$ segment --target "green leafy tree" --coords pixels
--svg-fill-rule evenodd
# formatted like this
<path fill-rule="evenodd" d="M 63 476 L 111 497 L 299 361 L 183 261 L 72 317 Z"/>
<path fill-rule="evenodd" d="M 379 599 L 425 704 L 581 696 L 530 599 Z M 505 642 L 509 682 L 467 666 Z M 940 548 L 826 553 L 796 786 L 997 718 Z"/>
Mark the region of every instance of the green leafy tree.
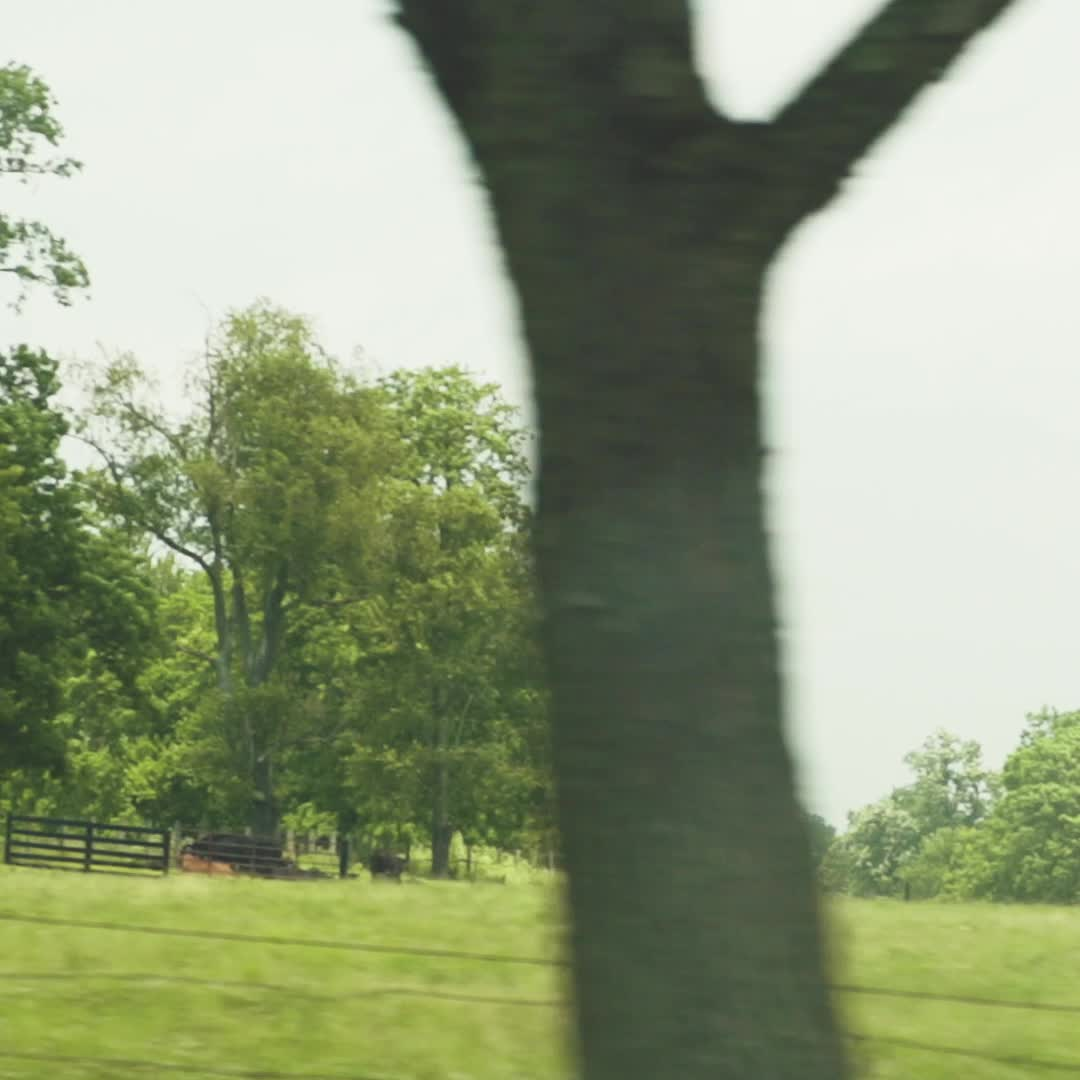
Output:
<path fill-rule="evenodd" d="M 0 177 L 13 177 L 25 182 L 34 177 L 47 176 L 68 177 L 81 168 L 81 164 L 72 158 L 47 156 L 50 149 L 57 147 L 63 135 L 63 129 L 54 115 L 55 102 L 47 85 L 27 67 L 10 63 L 0 68 Z M 65 242 L 41 222 L 13 217 L 0 211 L 0 273 L 12 274 L 19 284 L 16 306 L 25 298 L 28 286 L 37 283 L 49 287 L 60 304 L 70 304 L 74 291 L 89 286 L 89 275 L 81 259 L 70 250 Z"/>
<path fill-rule="evenodd" d="M 1030 717 L 1019 747 L 1006 761 L 1002 775 L 1002 794 L 994 809 L 966 850 L 962 863 L 954 873 L 954 891 L 962 895 L 1000 900 L 1064 903 L 1080 902 L 1080 713 L 1043 713 Z"/>
<path fill-rule="evenodd" d="M 83 526 L 71 543 L 76 574 L 64 587 L 65 601 L 58 605 L 64 643 L 49 657 L 53 691 L 49 715 L 38 719 L 38 730 L 54 741 L 62 767 L 44 770 L 26 761 L 9 773 L 1 799 L 9 808 L 72 817 L 136 819 L 140 814 L 126 794 L 125 776 L 130 760 L 147 755 L 152 747 L 147 739 L 156 732 L 158 709 L 142 683 L 145 672 L 159 654 L 158 599 L 149 555 L 135 539 L 104 526 Z M 84 516 L 93 521 L 91 509 Z"/>
<path fill-rule="evenodd" d="M 378 395 L 342 372 L 321 350 L 307 321 L 263 302 L 229 316 L 209 344 L 202 368 L 192 371 L 187 412 L 176 419 L 155 399 L 143 370 L 131 356 L 110 363 L 91 385 L 91 412 L 80 434 L 100 452 L 106 467 L 97 474 L 97 496 L 106 511 L 201 571 L 213 610 L 213 639 L 204 659 L 216 672 L 216 693 L 202 701 L 203 732 L 217 731 L 218 775 L 237 777 L 248 788 L 248 823 L 261 834 L 275 830 L 279 812 L 274 786 L 276 764 L 290 743 L 302 736 L 281 661 L 289 645 L 290 621 L 302 605 L 347 603 L 342 588 L 370 591 L 366 575 L 379 561 L 380 514 L 379 482 L 397 453 Z"/>
<path fill-rule="evenodd" d="M 45 355 L 22 347 L 0 355 L 0 769 L 60 765 L 63 745 L 50 723 L 59 709 L 63 663 L 69 644 L 70 596 L 80 574 L 79 550 L 82 522 L 76 490 L 67 482 L 67 472 L 58 450 L 67 425 L 52 401 L 59 388 L 56 364 Z"/>
<path fill-rule="evenodd" d="M 1061 712 L 1055 709 L 1044 708 L 1039 711 L 1027 715 L 1025 726 L 1020 735 L 1020 748 L 1028 747 L 1043 739 L 1057 734 L 1080 724 L 1080 712 L 1074 711 Z"/>
<path fill-rule="evenodd" d="M 535 753 L 546 717 L 535 674 L 521 658 L 533 646 L 525 617 L 529 603 L 506 551 L 473 552 L 470 559 L 459 553 L 423 580 L 396 584 L 385 610 L 391 617 L 383 632 L 396 648 L 370 667 L 357 698 L 369 714 L 351 756 L 351 785 L 368 816 L 402 822 L 423 822 L 431 847 L 433 874 L 447 874 L 452 836 L 460 831 L 468 843 L 492 843 L 507 847 L 526 830 L 546 775 Z"/>
<path fill-rule="evenodd" d="M 586 1080 L 800 1076 L 831 1080 L 846 1073 L 825 981 L 813 871 L 782 727 L 778 650 L 762 488 L 759 334 L 768 269 L 797 228 L 831 202 L 851 169 L 979 32 L 1009 7 L 1009 0 L 890 0 L 765 125 L 717 113 L 698 74 L 688 0 L 626 0 L 618 6 L 581 0 L 399 0 L 402 16 L 486 183 L 533 363 L 542 433 L 538 539 L 559 800 L 569 876 L 581 1055 Z"/>
<path fill-rule="evenodd" d="M 998 787 L 998 777 L 983 765 L 981 747 L 976 740 L 964 740 L 945 731 L 938 731 L 927 739 L 920 748 L 906 755 L 904 761 L 915 774 L 915 782 L 895 792 L 898 801 L 914 818 L 921 835 L 928 836 L 940 829 L 975 826 L 986 817 L 992 806 Z"/>
<path fill-rule="evenodd" d="M 903 807 L 894 794 L 851 814 L 846 832 L 833 843 L 836 850 L 831 861 L 833 866 L 844 866 L 847 876 L 845 890 L 859 896 L 893 896 L 903 889 L 903 871 L 918 849 L 922 839 L 917 822 L 911 813 Z"/>
<path fill-rule="evenodd" d="M 901 876 L 912 899 L 921 899 L 963 896 L 968 887 L 967 879 L 981 850 L 980 840 L 981 831 L 978 827 L 957 826 L 942 828 L 924 837 L 915 853 L 906 861 Z"/>
<path fill-rule="evenodd" d="M 155 824 L 235 825 L 250 808 L 250 789 L 244 784 L 244 775 L 221 749 L 220 728 L 216 714 L 217 676 L 207 658 L 213 655 L 215 636 L 212 595 L 200 571 L 188 569 L 168 554 L 153 566 L 158 599 L 159 649 L 141 672 L 140 686 L 143 697 L 150 702 L 154 724 L 138 729 L 125 765 L 122 791 L 125 806 L 144 820 Z"/>
<path fill-rule="evenodd" d="M 368 714 L 350 761 L 351 782 L 369 818 L 426 823 L 435 875 L 448 874 L 452 836 L 460 830 L 469 842 L 504 842 L 523 832 L 546 781 L 535 753 L 545 719 L 536 650 L 532 571 L 525 543 L 528 515 L 523 495 L 528 469 L 523 454 L 524 434 L 494 386 L 477 383 L 459 368 L 394 373 L 380 384 L 401 445 L 408 449 L 393 486 L 392 563 L 383 600 L 356 613 L 370 621 L 360 629 L 371 659 L 357 697 Z"/>
<path fill-rule="evenodd" d="M 886 798 L 850 816 L 848 830 L 835 841 L 824 868 L 828 889 L 863 895 L 892 895 L 903 889 L 921 897 L 936 895 L 936 889 L 951 888 L 951 873 L 960 863 L 973 830 L 989 815 L 1000 785 L 999 777 L 984 767 L 980 745 L 939 729 L 903 759 L 914 774 L 914 782 L 896 789 Z"/>
<path fill-rule="evenodd" d="M 68 424 L 53 402 L 60 386 L 55 362 L 45 354 L 21 347 L 0 355 L 0 771 L 60 768 L 66 738 L 56 724 L 65 699 L 65 681 L 95 664 L 121 687 L 130 690 L 153 630 L 153 597 L 142 556 L 131 548 L 125 537 L 96 521 L 79 477 L 70 477 L 59 451 Z"/>

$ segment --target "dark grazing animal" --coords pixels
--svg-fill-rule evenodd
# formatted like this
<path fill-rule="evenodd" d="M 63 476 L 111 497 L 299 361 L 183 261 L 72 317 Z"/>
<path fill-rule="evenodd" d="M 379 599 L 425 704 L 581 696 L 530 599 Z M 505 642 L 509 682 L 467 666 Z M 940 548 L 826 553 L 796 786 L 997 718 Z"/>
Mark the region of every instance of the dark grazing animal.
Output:
<path fill-rule="evenodd" d="M 369 867 L 373 881 L 378 877 L 392 878 L 400 883 L 402 873 L 407 867 L 409 860 L 387 850 L 379 850 L 372 853 L 369 862 Z"/>

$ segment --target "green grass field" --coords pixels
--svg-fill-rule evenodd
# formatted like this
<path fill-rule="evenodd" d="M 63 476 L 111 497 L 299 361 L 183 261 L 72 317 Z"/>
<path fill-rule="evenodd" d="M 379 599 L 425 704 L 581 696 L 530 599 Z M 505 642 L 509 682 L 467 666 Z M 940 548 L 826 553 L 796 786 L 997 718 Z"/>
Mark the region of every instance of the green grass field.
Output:
<path fill-rule="evenodd" d="M 553 967 L 212 940 L 0 920 L 0 1077 L 48 1077 L 169 1075 L 169 1064 L 209 1075 L 290 1074 L 418 1080 L 564 1078 L 571 1075 L 563 1008 L 546 1004 L 564 997 L 564 973 Z M 0 870 L 0 913 L 290 938 L 304 938 L 551 958 L 558 956 L 564 926 L 557 890 L 549 884 L 373 883 L 366 881 L 288 883 L 173 876 L 163 881 L 26 870 Z M 1047 1003 L 1080 1003 L 1080 910 L 844 902 L 833 905 L 838 983 Z M 869 1035 L 1080 1065 L 1080 1016 L 843 993 L 837 998 L 847 1028 Z M 874 1043 L 855 1049 L 862 1077 L 990 1080 L 1041 1075 L 1041 1071 Z M 104 1059 L 97 1064 L 14 1057 L 19 1054 Z M 143 1071 L 115 1060 L 154 1062 Z"/>

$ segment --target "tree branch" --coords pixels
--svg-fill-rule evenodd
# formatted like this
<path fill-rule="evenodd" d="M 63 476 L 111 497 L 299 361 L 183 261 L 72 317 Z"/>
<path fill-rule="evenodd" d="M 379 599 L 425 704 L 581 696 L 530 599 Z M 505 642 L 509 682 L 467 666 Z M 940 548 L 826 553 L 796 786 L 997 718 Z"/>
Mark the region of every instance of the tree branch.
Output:
<path fill-rule="evenodd" d="M 175 553 L 191 560 L 213 579 L 214 571 L 207 559 L 199 553 L 172 537 L 163 529 L 145 517 L 132 515 L 132 519 L 136 525 L 144 530 Z M 85 444 L 98 453 L 104 463 L 107 472 L 121 498 L 130 498 L 130 493 L 124 489 L 124 475 L 114 458 L 92 437 L 80 432 L 69 432 L 70 437 Z"/>
<path fill-rule="evenodd" d="M 194 657 L 203 661 L 212 667 L 217 667 L 219 660 L 217 656 L 192 647 L 178 643 L 174 646 L 177 652 Z"/>
<path fill-rule="evenodd" d="M 779 115 L 772 126 L 781 161 L 794 162 L 807 178 L 803 185 L 791 185 L 789 178 L 777 178 L 777 188 L 801 188 L 802 206 L 789 208 L 796 220 L 820 209 L 831 199 L 853 166 L 892 125 L 925 88 L 940 79 L 969 43 L 1008 9 L 1015 0 L 893 0 L 875 17 L 868 22 Z"/>
<path fill-rule="evenodd" d="M 187 461 L 188 457 L 187 450 L 178 436 L 167 428 L 162 420 L 153 416 L 136 405 L 132 398 L 119 398 L 118 402 L 121 409 L 125 410 L 130 418 L 152 432 L 160 436 L 173 451 L 181 461 Z"/>
<path fill-rule="evenodd" d="M 141 525 L 158 540 L 177 554 L 189 559 L 197 565 L 213 580 L 214 574 L 213 568 L 203 556 L 172 538 L 171 536 L 159 528 L 145 522 Z"/>

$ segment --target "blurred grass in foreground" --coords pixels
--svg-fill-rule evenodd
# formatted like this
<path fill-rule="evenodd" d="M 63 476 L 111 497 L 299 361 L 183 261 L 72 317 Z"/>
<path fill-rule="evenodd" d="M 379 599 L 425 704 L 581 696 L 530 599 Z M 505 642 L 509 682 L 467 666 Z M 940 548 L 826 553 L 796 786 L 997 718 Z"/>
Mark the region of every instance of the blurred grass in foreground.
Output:
<path fill-rule="evenodd" d="M 534 1003 L 565 999 L 565 970 L 550 967 L 196 939 L 0 921 L 0 1051 L 143 1060 L 194 1067 L 430 1080 L 562 1078 L 572 1074 L 563 1009 Z M 365 878 L 342 882 L 275 882 L 174 875 L 162 880 L 0 869 L 0 912 L 231 933 L 557 958 L 566 925 L 557 886 L 549 884 L 372 883 Z M 852 901 L 843 899 L 830 904 L 838 983 L 1036 1002 L 1080 1004 L 1080 910 Z M 841 993 L 837 1002 L 847 1028 L 861 1033 L 1080 1065 L 1080 1016 Z M 869 1043 L 854 1050 L 861 1077 L 1001 1080 L 1032 1074 L 1028 1069 Z M 0 1077 L 63 1077 L 102 1073 L 99 1067 L 5 1059 L 0 1052 Z M 425 997 L 409 991 L 482 998 Z"/>

